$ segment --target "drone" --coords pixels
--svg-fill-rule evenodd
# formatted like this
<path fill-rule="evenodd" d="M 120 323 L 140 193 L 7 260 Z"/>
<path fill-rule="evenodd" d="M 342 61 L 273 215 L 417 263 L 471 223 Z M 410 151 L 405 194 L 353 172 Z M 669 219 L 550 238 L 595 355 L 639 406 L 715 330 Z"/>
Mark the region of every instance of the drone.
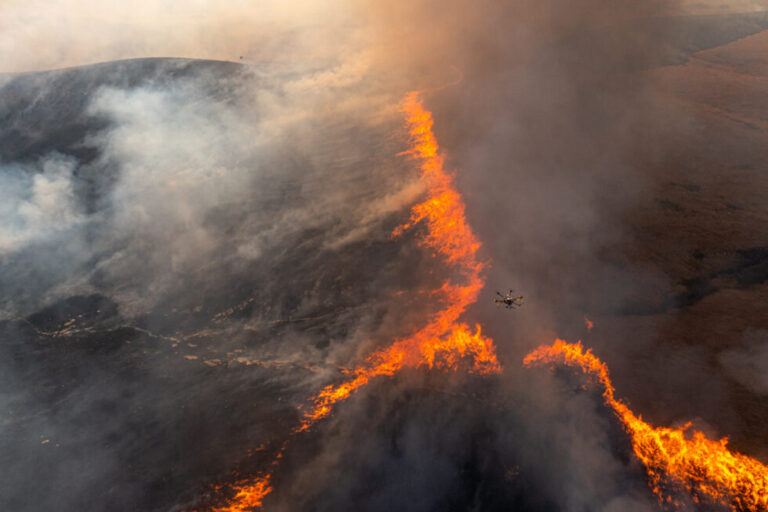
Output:
<path fill-rule="evenodd" d="M 513 309 L 521 307 L 523 304 L 523 295 L 515 296 L 514 292 L 511 288 L 507 294 L 502 294 L 497 291 L 496 293 L 501 298 L 495 298 L 494 301 L 497 306 L 502 304 L 508 309 Z"/>

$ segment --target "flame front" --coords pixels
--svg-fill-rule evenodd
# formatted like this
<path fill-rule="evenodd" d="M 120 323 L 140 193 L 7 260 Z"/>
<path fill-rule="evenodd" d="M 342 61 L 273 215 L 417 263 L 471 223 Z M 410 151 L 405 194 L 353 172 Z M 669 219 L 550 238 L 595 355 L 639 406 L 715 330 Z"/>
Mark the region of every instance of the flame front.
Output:
<path fill-rule="evenodd" d="M 490 374 L 501 372 L 492 339 L 482 335 L 479 324 L 474 331 L 458 320 L 469 305 L 475 302 L 484 285 L 482 275 L 483 265 L 477 258 L 477 252 L 481 245 L 465 219 L 465 207 L 462 197 L 454 187 L 452 178 L 444 169 L 444 160 L 432 129 L 433 121 L 432 114 L 425 109 L 418 91 L 408 93 L 401 104 L 401 112 L 405 115 L 410 149 L 402 154 L 419 160 L 420 177 L 426 185 L 427 195 L 425 200 L 412 208 L 409 222 L 397 227 L 392 234 L 396 237 L 417 224 L 424 223 L 426 230 L 419 244 L 433 251 L 454 270 L 459 282 L 448 280 L 432 293 L 443 308 L 430 317 L 427 325 L 411 335 L 370 354 L 362 364 L 351 370 L 351 378 L 341 383 L 327 386 L 310 400 L 311 406 L 293 433 L 302 432 L 330 414 L 335 404 L 344 400 L 375 377 L 393 375 L 402 369 L 422 367 L 455 370 L 463 361 L 470 365 L 470 371 L 480 374 Z M 272 472 L 255 479 L 232 486 L 234 495 L 225 506 L 213 509 L 217 512 L 242 512 L 261 507 L 263 498 L 271 491 Z"/>
<path fill-rule="evenodd" d="M 697 503 L 707 501 L 727 507 L 734 511 L 768 511 L 768 467 L 753 458 L 727 450 L 727 438 L 716 441 L 710 440 L 701 432 L 691 429 L 689 424 L 677 429 L 651 426 L 633 413 L 625 403 L 615 397 L 607 366 L 589 350 L 585 351 L 580 343 L 570 344 L 558 339 L 553 345 L 540 347 L 524 357 L 524 365 L 559 364 L 579 368 L 585 373 L 597 379 L 604 388 L 603 395 L 606 404 L 611 407 L 630 435 L 634 453 L 646 468 L 650 486 L 664 505 L 676 506 L 675 492 L 685 489 Z"/>
<path fill-rule="evenodd" d="M 420 160 L 421 179 L 425 182 L 428 191 L 426 200 L 412 208 L 409 222 L 394 229 L 393 236 L 398 236 L 411 227 L 422 222 L 426 225 L 426 233 L 420 243 L 438 254 L 461 275 L 463 283 L 457 284 L 448 279 L 435 293 L 443 297 L 444 308 L 432 317 L 429 323 L 414 334 L 368 356 L 365 363 L 352 370 L 353 378 L 338 385 L 329 385 L 312 400 L 314 406 L 305 416 L 297 430 L 302 431 L 329 414 L 334 404 L 345 399 L 374 377 L 393 374 L 405 367 L 419 367 L 456 369 L 462 360 L 472 361 L 472 371 L 483 374 L 499 372 L 501 368 L 497 360 L 492 340 L 482 335 L 479 324 L 473 333 L 466 324 L 458 323 L 459 318 L 469 305 L 475 302 L 484 285 L 481 273 L 483 266 L 478 260 L 476 254 L 480 244 L 466 221 L 464 204 L 461 196 L 454 187 L 451 176 L 444 170 L 444 162 L 433 130 L 433 115 L 424 107 L 417 91 L 406 94 L 400 109 L 405 115 L 410 138 L 410 149 L 404 153 Z"/>

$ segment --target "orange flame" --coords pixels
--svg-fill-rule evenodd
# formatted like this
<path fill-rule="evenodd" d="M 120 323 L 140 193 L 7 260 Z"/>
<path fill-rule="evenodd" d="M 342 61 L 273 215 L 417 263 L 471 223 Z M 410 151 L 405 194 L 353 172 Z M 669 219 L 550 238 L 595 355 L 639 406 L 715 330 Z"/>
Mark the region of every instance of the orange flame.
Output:
<path fill-rule="evenodd" d="M 241 512 L 254 509 L 259 508 L 263 505 L 263 498 L 272 491 L 272 487 L 270 486 L 271 474 L 267 474 L 254 480 L 246 481 L 234 486 L 236 492 L 228 505 L 222 507 L 214 508 L 213 512 Z"/>
<path fill-rule="evenodd" d="M 577 368 L 597 379 L 604 388 L 603 395 L 606 404 L 611 407 L 630 435 L 634 453 L 646 468 L 650 487 L 663 503 L 675 505 L 674 492 L 686 489 L 695 501 L 707 501 L 727 507 L 734 511 L 768 511 L 768 467 L 753 458 L 729 451 L 726 438 L 716 441 L 708 439 L 702 432 L 691 430 L 689 424 L 677 429 L 651 426 L 633 413 L 623 402 L 615 398 L 607 366 L 589 350 L 585 351 L 580 342 L 573 345 L 558 339 L 553 345 L 539 347 L 524 358 L 524 366 L 558 363 Z"/>
<path fill-rule="evenodd" d="M 585 315 L 584 318 L 585 325 L 588 331 L 590 331 L 592 330 L 594 326 L 594 322 L 592 321 Z"/>
<path fill-rule="evenodd" d="M 312 407 L 304 416 L 294 433 L 302 432 L 330 414 L 335 404 L 344 400 L 376 376 L 390 376 L 407 367 L 421 367 L 456 370 L 463 361 L 471 362 L 471 371 L 482 375 L 501 372 L 492 339 L 482 335 L 479 324 L 474 332 L 465 324 L 458 321 L 468 306 L 475 302 L 484 285 L 481 274 L 483 267 L 476 254 L 481 245 L 466 221 L 464 200 L 454 187 L 452 178 L 444 169 L 442 156 L 432 128 L 434 122 L 431 113 L 425 109 L 420 98 L 420 92 L 408 92 L 401 105 L 409 133 L 410 149 L 403 153 L 420 161 L 421 179 L 426 183 L 427 199 L 412 208 L 409 222 L 396 228 L 392 236 L 398 236 L 418 223 L 425 223 L 426 232 L 420 244 L 434 251 L 462 277 L 462 283 L 447 281 L 433 293 L 442 297 L 443 308 L 431 317 L 427 325 L 413 334 L 369 355 L 363 364 L 351 370 L 352 378 L 340 384 L 326 386 L 311 401 Z M 217 512 L 242 512 L 261 507 L 263 498 L 272 490 L 270 484 L 271 472 L 261 477 L 232 487 L 235 493 L 226 507 L 214 509 Z"/>
<path fill-rule="evenodd" d="M 491 339 L 483 336 L 479 324 L 473 334 L 465 324 L 458 323 L 459 318 L 469 305 L 475 302 L 484 284 L 481 274 L 484 265 L 478 261 L 476 254 L 480 244 L 466 221 L 464 204 L 461 196 L 454 188 L 451 176 L 444 169 L 442 156 L 432 128 L 434 121 L 431 113 L 424 108 L 418 92 L 410 92 L 405 96 L 400 109 L 406 116 L 411 148 L 404 153 L 420 160 L 421 179 L 426 183 L 428 192 L 426 200 L 412 208 L 410 221 L 396 228 L 392 234 L 397 237 L 405 230 L 421 222 L 426 224 L 426 234 L 420 243 L 433 250 L 462 275 L 465 283 L 460 285 L 447 280 L 436 292 L 445 297 L 445 307 L 431 318 L 430 323 L 414 334 L 368 356 L 366 363 L 354 369 L 352 379 L 341 384 L 327 386 L 312 401 L 314 406 L 305 416 L 297 431 L 303 431 L 330 413 L 334 404 L 345 399 L 374 377 L 393 374 L 405 367 L 419 367 L 456 369 L 462 360 L 472 360 L 472 371 L 483 374 L 499 372 L 500 368 Z"/>

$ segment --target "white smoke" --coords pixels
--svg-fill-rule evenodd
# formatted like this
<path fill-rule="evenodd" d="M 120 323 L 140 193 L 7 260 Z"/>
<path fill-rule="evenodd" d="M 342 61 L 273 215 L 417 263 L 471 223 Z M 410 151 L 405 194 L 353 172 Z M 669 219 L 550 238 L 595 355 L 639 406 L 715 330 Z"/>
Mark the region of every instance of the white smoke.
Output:
<path fill-rule="evenodd" d="M 35 164 L 20 164 L 0 165 L 0 256 L 7 255 L 18 251 L 38 241 L 48 240 L 59 237 L 84 222 L 84 216 L 78 207 L 75 197 L 73 182 L 77 163 L 73 158 L 54 153 L 41 159 Z"/>

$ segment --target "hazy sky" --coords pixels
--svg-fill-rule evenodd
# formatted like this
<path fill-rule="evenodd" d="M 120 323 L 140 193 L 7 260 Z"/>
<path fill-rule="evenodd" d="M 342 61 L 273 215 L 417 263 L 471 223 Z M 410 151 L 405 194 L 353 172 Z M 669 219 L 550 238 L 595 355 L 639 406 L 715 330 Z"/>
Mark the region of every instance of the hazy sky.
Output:
<path fill-rule="evenodd" d="M 278 60 L 285 50 L 283 41 L 290 37 L 292 58 L 301 58 L 312 52 L 313 57 L 334 47 L 332 39 L 342 38 L 351 27 L 347 22 L 349 7 L 347 1 L 311 0 L 282 1 L 268 0 L 254 2 L 242 0 L 209 1 L 199 0 L 138 0 L 133 2 L 81 0 L 3 0 L 0 4 L 0 71 L 21 71 L 56 68 L 126 58 L 166 56 L 238 60 L 242 56 L 249 60 Z"/>
<path fill-rule="evenodd" d="M 349 42 L 351 37 L 374 37 L 381 34 L 376 30 L 378 22 L 392 10 L 403 13 L 402 6 L 382 8 L 382 2 L 351 0 L 261 0 L 257 2 L 242 0 L 207 1 L 203 0 L 136 0 L 128 3 L 115 0 L 1 0 L 0 5 L 0 71 L 24 71 L 57 68 L 118 59 L 141 57 L 194 57 L 237 61 L 242 57 L 251 62 L 284 60 L 314 62 L 338 53 L 340 47 L 361 47 L 362 41 Z M 683 0 L 682 4 L 687 12 L 705 13 L 729 11 L 746 11 L 766 8 L 767 0 L 737 0 L 725 3 L 715 0 Z M 681 3 L 670 2 L 677 11 Z"/>

